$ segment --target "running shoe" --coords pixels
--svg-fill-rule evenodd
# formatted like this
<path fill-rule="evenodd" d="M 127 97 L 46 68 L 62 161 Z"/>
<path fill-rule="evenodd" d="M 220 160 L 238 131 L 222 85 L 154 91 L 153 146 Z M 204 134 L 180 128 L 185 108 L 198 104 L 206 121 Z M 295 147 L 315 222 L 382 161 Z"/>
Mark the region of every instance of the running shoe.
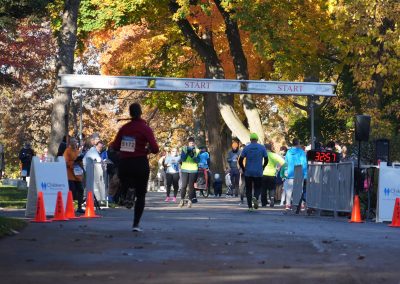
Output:
<path fill-rule="evenodd" d="M 176 201 L 176 197 L 173 197 L 173 202 L 176 203 L 177 199 Z"/>
<path fill-rule="evenodd" d="M 170 198 L 168 197 L 166 197 L 165 202 L 169 202 L 170 200 Z"/>
<path fill-rule="evenodd" d="M 252 207 L 250 208 L 248 208 L 248 212 L 254 212 L 254 208 Z"/>
<path fill-rule="evenodd" d="M 258 206 L 258 201 L 254 196 L 252 199 L 253 208 L 256 209 L 258 209 L 259 205 Z"/>
<path fill-rule="evenodd" d="M 141 232 L 145 231 L 141 228 L 137 226 L 133 227 L 132 231 L 135 232 Z"/>
<path fill-rule="evenodd" d="M 271 208 L 274 207 L 274 198 L 272 198 L 270 202 L 270 206 Z"/>
<path fill-rule="evenodd" d="M 291 210 L 291 209 L 290 205 L 286 205 L 285 209 L 287 210 Z"/>
<path fill-rule="evenodd" d="M 184 201 L 182 198 L 178 206 L 181 208 L 183 207 L 185 202 Z"/>
<path fill-rule="evenodd" d="M 192 201 L 189 200 L 187 204 L 187 208 L 191 208 L 192 206 Z"/>

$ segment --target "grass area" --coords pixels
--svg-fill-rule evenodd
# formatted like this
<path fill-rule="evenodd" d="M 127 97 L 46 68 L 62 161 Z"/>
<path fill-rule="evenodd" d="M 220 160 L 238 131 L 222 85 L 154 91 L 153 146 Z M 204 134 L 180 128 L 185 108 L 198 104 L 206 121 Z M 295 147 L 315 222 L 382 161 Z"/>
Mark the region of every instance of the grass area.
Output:
<path fill-rule="evenodd" d="M 4 186 L 0 187 L 0 207 L 7 208 L 24 208 L 26 207 L 27 195 L 27 190 L 25 189 L 18 189 L 15 187 L 7 187 Z"/>
<path fill-rule="evenodd" d="M 24 228 L 27 224 L 27 222 L 23 220 L 13 218 L 9 218 L 0 216 L 0 238 L 5 236 L 8 235 L 12 235 Z"/>

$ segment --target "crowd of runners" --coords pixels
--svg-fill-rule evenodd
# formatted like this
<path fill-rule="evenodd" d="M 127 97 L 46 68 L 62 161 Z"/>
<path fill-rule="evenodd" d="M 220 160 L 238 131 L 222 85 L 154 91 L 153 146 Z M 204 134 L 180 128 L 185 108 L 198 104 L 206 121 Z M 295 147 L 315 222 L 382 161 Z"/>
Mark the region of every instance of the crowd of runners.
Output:
<path fill-rule="evenodd" d="M 166 191 L 165 202 L 174 202 L 180 208 L 184 207 L 191 208 L 193 204 L 198 202 L 197 195 L 237 198 L 239 205 L 246 204 L 249 212 L 256 210 L 260 207 L 285 206 L 285 210 L 291 210 L 294 175 L 294 168 L 298 165 L 302 165 L 304 181 L 307 176 L 307 165 L 306 152 L 308 148 L 301 145 L 299 139 L 293 139 L 290 148 L 282 145 L 277 153 L 271 143 L 263 144 L 258 143 L 264 138 L 251 132 L 248 144 L 242 144 L 238 139 L 234 138 L 230 150 L 225 154 L 227 167 L 224 173 L 211 173 L 210 166 L 212 159 L 205 145 L 197 146 L 193 137 L 188 138 L 186 144 L 181 148 L 173 147 L 163 153 L 159 161 L 159 173 L 163 178 Z M 141 107 L 137 102 L 129 106 L 131 120 L 122 126 L 106 151 L 98 134 L 91 135 L 89 144 L 81 148 L 75 138 L 64 139 L 60 146 L 57 156 L 64 156 L 67 166 L 67 171 L 69 186 L 78 205 L 77 213 L 83 213 L 84 189 L 83 181 L 86 170 L 85 159 L 89 158 L 108 169 L 110 176 L 117 177 L 118 183 L 115 190 L 110 189 L 110 193 L 116 202 L 129 208 L 134 207 L 133 231 L 141 231 L 139 224 L 144 209 L 150 171 L 148 154 L 159 154 L 159 148 L 152 130 L 141 117 L 142 112 Z M 19 154 L 22 166 L 22 178 L 29 177 L 30 161 L 35 154 L 27 142 Z M 351 159 L 347 154 L 347 147 L 341 147 L 333 142 L 328 142 L 324 149 L 339 152 L 342 162 Z M 47 162 L 47 151 L 40 159 Z M 316 143 L 315 148 L 322 148 L 322 144 Z"/>
<path fill-rule="evenodd" d="M 231 148 L 226 154 L 226 162 L 228 166 L 224 173 L 212 173 L 209 166 L 212 160 L 206 146 L 197 147 L 193 137 L 188 138 L 186 145 L 180 149 L 176 148 L 167 149 L 162 153 L 158 163 L 159 167 L 158 179 L 163 181 L 166 192 L 165 202 L 177 202 L 179 207 L 191 207 L 198 202 L 197 195 L 221 197 L 223 192 L 221 188 L 225 187 L 224 194 L 227 198 L 237 198 L 239 205 L 243 205 L 245 196 L 249 212 L 255 210 L 260 207 L 284 206 L 286 210 L 292 210 L 292 199 L 294 175 L 294 168 L 298 165 L 302 165 L 304 181 L 307 177 L 307 162 L 306 153 L 311 147 L 302 146 L 298 138 L 293 139 L 289 148 L 282 145 L 277 153 L 271 143 L 259 144 L 260 139 L 255 133 L 251 133 L 249 138 L 251 142 L 245 145 L 234 137 Z M 316 143 L 315 148 L 337 152 L 341 161 L 347 161 L 351 159 L 347 154 L 347 148 L 331 141 L 323 147 L 321 143 Z M 304 201 L 301 206 L 301 210 L 305 210 Z M 177 199 L 180 191 L 180 200 Z M 281 203 L 276 204 L 277 200 Z"/>

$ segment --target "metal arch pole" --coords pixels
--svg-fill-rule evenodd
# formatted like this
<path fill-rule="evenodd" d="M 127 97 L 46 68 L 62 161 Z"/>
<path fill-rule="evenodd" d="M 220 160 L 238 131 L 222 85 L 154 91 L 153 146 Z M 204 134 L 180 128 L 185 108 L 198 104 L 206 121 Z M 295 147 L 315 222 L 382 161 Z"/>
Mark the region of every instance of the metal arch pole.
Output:
<path fill-rule="evenodd" d="M 314 139 L 315 135 L 314 130 L 315 125 L 314 120 L 314 110 L 315 106 L 314 101 L 314 96 L 311 96 L 310 108 L 311 122 L 311 149 L 313 150 L 315 147 L 315 143 Z"/>
<path fill-rule="evenodd" d="M 79 135 L 79 140 L 81 145 L 82 141 L 83 135 L 82 136 L 83 128 L 83 96 L 81 91 L 80 94 L 80 118 Z"/>

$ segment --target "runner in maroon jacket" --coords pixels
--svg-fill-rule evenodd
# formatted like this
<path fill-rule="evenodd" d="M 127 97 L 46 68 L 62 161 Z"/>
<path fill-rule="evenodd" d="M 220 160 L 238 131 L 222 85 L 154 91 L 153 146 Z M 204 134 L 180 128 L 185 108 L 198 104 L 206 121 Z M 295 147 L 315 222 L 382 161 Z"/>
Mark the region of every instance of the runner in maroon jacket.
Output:
<path fill-rule="evenodd" d="M 127 192 L 131 188 L 135 190 L 135 202 L 133 226 L 133 231 L 142 231 L 139 224 L 145 205 L 145 196 L 147 192 L 147 187 L 150 170 L 147 156 L 149 153 L 158 154 L 159 148 L 152 130 L 141 117 L 142 112 L 139 103 L 132 103 L 129 108 L 131 118 L 131 122 L 127 123 L 121 127 L 114 140 L 110 145 L 114 150 L 119 151 L 119 164 L 118 173 L 121 183 L 121 188 L 122 196 L 126 196 Z"/>

